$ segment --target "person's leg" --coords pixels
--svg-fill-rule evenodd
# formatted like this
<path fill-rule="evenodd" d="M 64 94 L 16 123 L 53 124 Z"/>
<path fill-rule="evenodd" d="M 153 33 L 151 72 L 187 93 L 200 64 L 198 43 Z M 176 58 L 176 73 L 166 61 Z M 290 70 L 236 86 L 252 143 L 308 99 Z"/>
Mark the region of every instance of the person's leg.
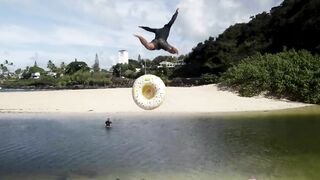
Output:
<path fill-rule="evenodd" d="M 172 17 L 170 21 L 164 26 L 166 26 L 170 28 L 171 28 L 171 27 L 175 21 L 178 15 L 179 8 L 178 8 L 175 13 Z"/>
<path fill-rule="evenodd" d="M 134 34 L 135 38 L 136 36 L 144 46 L 146 49 L 150 50 L 154 50 L 155 49 L 155 45 L 152 43 L 147 41 L 146 39 L 139 35 Z"/>
<path fill-rule="evenodd" d="M 159 38 L 161 38 L 165 40 L 167 40 L 170 32 L 171 27 L 175 21 L 178 15 L 178 8 L 175 13 L 172 17 L 170 21 L 161 29 L 160 28 L 156 34 Z"/>

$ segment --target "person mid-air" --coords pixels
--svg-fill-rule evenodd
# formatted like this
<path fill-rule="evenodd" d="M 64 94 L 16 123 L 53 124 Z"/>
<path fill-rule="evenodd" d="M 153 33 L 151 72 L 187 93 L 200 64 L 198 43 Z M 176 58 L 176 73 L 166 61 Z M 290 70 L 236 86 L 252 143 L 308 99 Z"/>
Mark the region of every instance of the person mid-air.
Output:
<path fill-rule="evenodd" d="M 170 21 L 163 27 L 159 29 L 152 28 L 143 26 L 138 26 L 141 28 L 147 31 L 155 33 L 155 38 L 150 42 L 149 42 L 143 37 L 139 35 L 134 34 L 134 36 L 136 36 L 144 46 L 146 49 L 151 50 L 158 50 L 162 49 L 171 53 L 172 54 L 178 54 L 178 49 L 169 44 L 167 41 L 170 31 L 171 27 L 176 19 L 178 15 L 178 12 L 179 8 L 178 8 L 175 13 L 172 17 Z"/>

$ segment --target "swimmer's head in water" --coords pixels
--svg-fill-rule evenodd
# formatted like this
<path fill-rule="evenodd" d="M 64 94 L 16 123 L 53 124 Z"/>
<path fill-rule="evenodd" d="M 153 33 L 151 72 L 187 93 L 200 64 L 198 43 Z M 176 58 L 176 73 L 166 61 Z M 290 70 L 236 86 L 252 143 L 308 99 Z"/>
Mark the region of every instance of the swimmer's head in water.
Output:
<path fill-rule="evenodd" d="M 178 49 L 174 47 L 170 47 L 168 50 L 168 52 L 170 52 L 172 54 L 179 54 L 179 53 Z"/>

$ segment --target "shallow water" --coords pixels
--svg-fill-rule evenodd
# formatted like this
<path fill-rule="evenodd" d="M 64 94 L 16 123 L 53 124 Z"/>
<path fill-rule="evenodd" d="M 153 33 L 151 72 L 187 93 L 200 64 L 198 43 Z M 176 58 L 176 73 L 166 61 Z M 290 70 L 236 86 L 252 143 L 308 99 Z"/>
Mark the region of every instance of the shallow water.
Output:
<path fill-rule="evenodd" d="M 169 115 L 155 116 L 136 115 L 132 116 L 113 116 L 113 128 L 107 131 L 103 125 L 105 118 L 101 115 L 8 114 L 0 114 L 0 179 L 140 179 L 246 179 L 253 177 L 260 179 L 317 179 L 320 175 L 320 116 L 316 114 L 262 114 L 257 113 L 253 116 L 240 115 L 231 117 L 223 116 L 202 115 L 186 116 L 173 116 Z"/>

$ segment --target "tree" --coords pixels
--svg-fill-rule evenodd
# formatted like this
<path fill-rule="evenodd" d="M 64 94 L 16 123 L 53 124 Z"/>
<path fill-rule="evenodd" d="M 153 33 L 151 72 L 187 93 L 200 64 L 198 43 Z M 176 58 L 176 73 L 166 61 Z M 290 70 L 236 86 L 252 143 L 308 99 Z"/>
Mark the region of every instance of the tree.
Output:
<path fill-rule="evenodd" d="M 129 70 L 124 71 L 123 76 L 129 78 L 134 79 L 136 74 L 135 73 L 133 70 L 127 69 Z"/>
<path fill-rule="evenodd" d="M 131 66 L 132 70 L 136 68 L 141 68 L 142 67 L 142 63 L 138 61 L 131 59 L 129 59 L 129 63 L 128 63 L 130 67 L 128 68 L 130 68 Z"/>
<path fill-rule="evenodd" d="M 180 55 L 178 58 L 178 60 L 184 60 L 186 57 L 186 55 Z"/>
<path fill-rule="evenodd" d="M 63 71 L 63 73 L 66 67 L 65 63 L 63 62 L 61 62 L 60 66 L 60 70 L 61 68 Z"/>
<path fill-rule="evenodd" d="M 57 67 L 56 72 L 57 73 L 57 77 L 59 77 L 65 73 L 66 66 L 64 62 L 61 62 L 60 67 Z"/>
<path fill-rule="evenodd" d="M 7 71 L 8 73 L 8 69 L 6 65 L 2 64 L 0 64 L 1 75 L 3 76 Z"/>
<path fill-rule="evenodd" d="M 50 60 L 49 59 L 47 66 L 48 69 L 52 72 L 56 72 L 57 70 L 57 68 L 54 63 Z"/>
<path fill-rule="evenodd" d="M 23 69 L 19 68 L 15 70 L 15 74 L 17 75 L 20 75 L 22 72 L 22 70 Z"/>
<path fill-rule="evenodd" d="M 152 61 L 149 59 L 143 59 L 142 64 L 143 62 L 142 66 L 144 74 L 147 74 L 148 72 L 152 67 Z"/>
<path fill-rule="evenodd" d="M 76 61 L 72 62 L 66 66 L 65 71 L 66 74 L 71 75 L 77 72 L 78 71 L 89 71 L 90 69 L 86 63 L 82 61 Z"/>
<path fill-rule="evenodd" d="M 99 62 L 98 54 L 96 54 L 94 66 L 93 64 L 93 71 L 95 72 L 99 72 L 100 71 Z"/>
<path fill-rule="evenodd" d="M 113 76 L 118 77 L 120 77 L 124 74 L 122 73 L 128 69 L 126 65 L 125 64 L 117 63 L 116 65 L 112 66 L 112 68 Z"/>
<path fill-rule="evenodd" d="M 31 77 L 31 73 L 29 72 L 29 68 L 31 67 L 27 66 L 26 69 L 25 68 L 22 72 L 22 78 L 25 79 L 29 79 Z"/>
<path fill-rule="evenodd" d="M 121 77 L 123 76 L 129 78 L 135 78 L 136 72 L 136 68 L 137 68 L 135 63 L 133 64 L 125 64 L 119 63 L 117 64 L 112 67 L 113 75 L 113 76 L 117 77 Z M 131 60 L 131 61 L 128 62 L 135 62 Z"/>
<path fill-rule="evenodd" d="M 1 75 L 4 76 L 4 74 L 7 74 L 5 73 L 9 74 L 10 72 L 8 66 L 13 66 L 13 63 L 8 61 L 9 60 L 5 60 L 3 64 L 0 64 Z"/>
<path fill-rule="evenodd" d="M 28 72 L 32 74 L 33 73 L 37 73 L 38 72 L 42 75 L 46 74 L 45 73 L 45 70 L 42 68 L 35 66 L 31 67 L 28 69 Z"/>

